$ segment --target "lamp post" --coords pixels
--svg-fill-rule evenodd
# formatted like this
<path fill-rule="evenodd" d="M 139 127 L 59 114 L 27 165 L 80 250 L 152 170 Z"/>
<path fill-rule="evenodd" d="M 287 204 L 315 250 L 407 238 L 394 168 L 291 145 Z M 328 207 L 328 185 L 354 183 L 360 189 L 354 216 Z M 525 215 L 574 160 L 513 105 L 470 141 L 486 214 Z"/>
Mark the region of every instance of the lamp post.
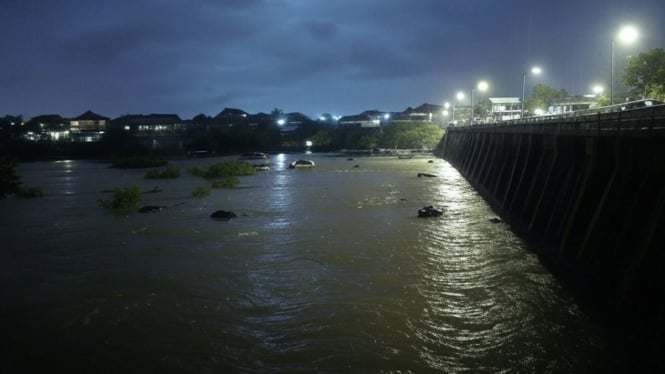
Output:
<path fill-rule="evenodd" d="M 442 125 L 445 125 L 445 119 L 449 114 L 449 110 L 450 106 L 451 106 L 449 102 L 445 102 L 443 106 L 444 108 L 442 112 L 443 117 L 442 123 L 443 121 Z"/>
<path fill-rule="evenodd" d="M 523 74 L 522 91 L 521 110 L 520 119 L 524 118 L 524 112 L 525 96 L 526 80 L 527 74 L 525 71 Z M 539 75 L 542 71 L 541 67 L 535 66 L 531 68 L 531 73 L 535 75 Z"/>
<path fill-rule="evenodd" d="M 464 92 L 459 91 L 456 95 L 456 99 L 459 101 L 463 100 L 465 96 L 464 93 Z M 455 109 L 456 105 L 454 102 L 452 109 L 452 121 L 455 125 Z"/>
<path fill-rule="evenodd" d="M 611 69 L 610 92 L 610 105 L 614 105 L 614 90 L 615 50 L 615 44 L 617 37 L 622 42 L 627 43 L 631 43 L 635 41 L 638 36 L 638 32 L 636 28 L 632 26 L 623 26 L 620 30 L 616 36 L 612 38 L 611 47 Z"/>
<path fill-rule="evenodd" d="M 476 88 L 472 88 L 471 91 L 471 100 L 470 121 L 470 125 L 473 125 L 474 115 L 474 93 Z M 481 91 L 486 91 L 488 88 L 488 83 L 484 81 L 480 81 L 477 85 L 477 89 Z"/>

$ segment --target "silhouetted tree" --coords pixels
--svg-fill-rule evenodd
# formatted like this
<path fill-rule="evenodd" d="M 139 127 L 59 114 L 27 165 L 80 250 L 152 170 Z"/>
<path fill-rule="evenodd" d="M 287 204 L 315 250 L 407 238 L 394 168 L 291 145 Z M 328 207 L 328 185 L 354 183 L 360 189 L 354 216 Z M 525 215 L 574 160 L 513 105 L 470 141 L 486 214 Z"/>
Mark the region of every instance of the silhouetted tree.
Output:
<path fill-rule="evenodd" d="M 276 120 L 284 116 L 284 112 L 281 109 L 275 108 L 271 111 L 270 116 L 273 120 Z"/>

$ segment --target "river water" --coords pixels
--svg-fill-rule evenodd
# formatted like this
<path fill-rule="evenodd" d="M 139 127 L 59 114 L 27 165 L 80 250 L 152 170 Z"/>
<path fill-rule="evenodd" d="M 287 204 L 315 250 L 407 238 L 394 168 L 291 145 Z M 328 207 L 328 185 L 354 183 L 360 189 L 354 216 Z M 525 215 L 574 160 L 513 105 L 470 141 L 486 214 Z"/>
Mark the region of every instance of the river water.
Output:
<path fill-rule="evenodd" d="M 540 262 L 532 250 L 503 223 L 490 223 L 494 213 L 458 172 L 443 160 L 418 158 L 406 160 L 384 157 L 348 158 L 329 155 L 272 155 L 272 170 L 241 178 L 238 188 L 213 190 L 209 197 L 192 198 L 192 190 L 209 183 L 185 171 L 189 168 L 230 158 L 188 159 L 170 161 L 183 169 L 181 178 L 170 180 L 144 180 L 145 170 L 117 170 L 103 163 L 87 161 L 36 162 L 19 166 L 24 185 L 43 187 L 43 198 L 0 200 L 0 282 L 3 370 L 56 372 L 382 372 L 391 373 L 456 372 L 598 372 L 611 368 L 607 332 L 592 320 Z M 157 213 L 112 214 L 99 207 L 97 200 L 110 197 L 106 190 L 133 184 L 147 191 L 157 185 L 163 192 L 144 194 L 141 204 L 170 206 Z M 430 204 L 444 207 L 444 217 L 417 218 L 417 209 Z M 287 169 L 288 163 L 300 157 L 311 158 L 318 165 L 312 169 Z M 208 218 L 217 209 L 232 210 L 239 216 L 227 222 Z M 436 178 L 417 178 L 419 172 L 437 174 Z"/>

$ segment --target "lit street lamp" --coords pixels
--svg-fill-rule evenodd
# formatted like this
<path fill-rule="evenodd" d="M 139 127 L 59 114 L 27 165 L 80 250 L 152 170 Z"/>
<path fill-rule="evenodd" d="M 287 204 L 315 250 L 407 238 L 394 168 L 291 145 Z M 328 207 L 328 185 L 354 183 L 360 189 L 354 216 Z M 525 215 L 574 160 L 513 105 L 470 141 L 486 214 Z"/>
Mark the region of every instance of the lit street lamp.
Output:
<path fill-rule="evenodd" d="M 523 77 L 522 94 L 521 109 L 521 113 L 520 118 L 524 118 L 524 112 L 525 96 L 526 80 L 527 74 L 528 73 L 524 72 Z M 542 71 L 541 67 L 536 66 L 531 68 L 531 73 L 535 75 L 539 75 Z"/>
<path fill-rule="evenodd" d="M 470 115 L 471 113 L 470 121 L 470 125 L 473 125 L 474 115 L 474 93 L 476 88 L 472 88 L 471 91 L 471 108 Z M 481 91 L 486 91 L 488 88 L 488 83 L 484 81 L 480 81 L 477 85 L 477 89 Z"/>
<path fill-rule="evenodd" d="M 611 70 L 610 93 L 610 105 L 614 105 L 614 87 L 615 53 L 615 42 L 617 38 L 622 42 L 627 43 L 631 43 L 635 41 L 638 36 L 638 32 L 636 28 L 632 26 L 624 26 L 615 37 L 612 38 L 611 49 Z"/>
<path fill-rule="evenodd" d="M 603 93 L 604 91 L 604 87 L 600 85 L 594 85 L 592 88 L 592 90 L 595 96 L 597 96 Z"/>
<path fill-rule="evenodd" d="M 458 101 L 462 101 L 464 98 L 465 97 L 464 92 L 461 92 L 461 91 L 456 94 L 456 98 Z M 455 125 L 455 109 L 456 105 L 454 102 L 452 110 L 452 121 Z"/>

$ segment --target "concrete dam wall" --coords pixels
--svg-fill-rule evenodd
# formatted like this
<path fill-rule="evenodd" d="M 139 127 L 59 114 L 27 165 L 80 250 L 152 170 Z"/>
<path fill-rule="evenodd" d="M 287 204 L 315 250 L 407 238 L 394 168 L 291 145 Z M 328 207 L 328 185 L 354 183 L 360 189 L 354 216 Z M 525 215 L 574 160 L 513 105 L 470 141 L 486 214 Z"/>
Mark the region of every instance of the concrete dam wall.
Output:
<path fill-rule="evenodd" d="M 562 269 L 589 284 L 588 294 L 601 299 L 605 308 L 612 308 L 618 317 L 628 319 L 640 318 L 645 328 L 660 326 L 652 332 L 663 338 L 665 316 L 665 106 L 624 112 L 565 117 L 448 129 L 436 151 L 436 155 L 451 163 L 476 189 L 514 230 L 528 239 L 539 243 L 539 248 L 548 248 L 544 254 Z"/>

